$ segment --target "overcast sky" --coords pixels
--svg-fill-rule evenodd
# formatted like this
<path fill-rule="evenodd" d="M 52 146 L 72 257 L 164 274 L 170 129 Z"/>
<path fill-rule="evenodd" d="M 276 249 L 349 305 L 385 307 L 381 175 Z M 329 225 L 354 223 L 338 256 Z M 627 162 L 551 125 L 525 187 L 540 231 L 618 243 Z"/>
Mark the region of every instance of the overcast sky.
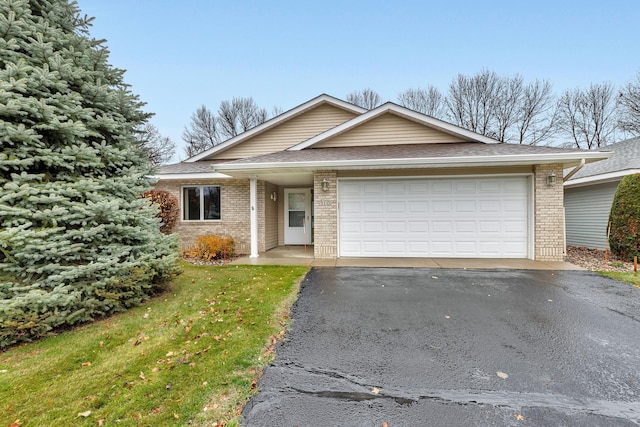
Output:
<path fill-rule="evenodd" d="M 640 69 L 637 29 L 640 22 L 640 0 L 548 0 L 526 1 L 515 0 L 405 1 L 401 0 L 335 1 L 149 0 L 78 0 L 82 13 L 96 18 L 91 33 L 93 37 L 106 39 L 112 65 L 127 70 L 125 80 L 147 105 L 145 110 L 155 113 L 152 123 L 179 145 L 176 160 L 184 158 L 181 135 L 193 112 L 203 103 L 215 113 L 221 101 L 238 96 L 253 97 L 257 104 L 268 109 L 277 106 L 286 111 L 322 93 L 344 99 L 349 92 L 369 87 L 378 92 L 384 100 L 396 101 L 397 94 L 407 89 L 434 85 L 445 92 L 451 80 L 459 73 L 473 75 L 484 68 L 502 75 L 522 75 L 525 80 L 548 79 L 558 94 L 566 89 L 607 81 L 619 86 L 632 79 Z"/>

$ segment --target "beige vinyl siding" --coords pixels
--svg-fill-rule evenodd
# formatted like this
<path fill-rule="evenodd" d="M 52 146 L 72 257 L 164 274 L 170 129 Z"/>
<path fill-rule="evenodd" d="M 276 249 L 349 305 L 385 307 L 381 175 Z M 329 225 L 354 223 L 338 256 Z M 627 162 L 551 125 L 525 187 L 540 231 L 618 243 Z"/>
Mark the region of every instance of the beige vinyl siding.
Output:
<path fill-rule="evenodd" d="M 305 112 L 281 124 L 220 153 L 207 158 L 207 160 L 228 159 L 237 159 L 244 158 L 281 151 L 306 140 L 353 118 L 356 114 L 328 104 L 321 104 L 315 108 Z"/>
<path fill-rule="evenodd" d="M 565 189 L 564 203 L 565 209 L 566 235 L 567 245 L 576 246 L 585 246 L 589 248 L 605 250 L 606 246 L 606 232 L 609 215 L 617 186 L 619 181 L 615 182 Z"/>
<path fill-rule="evenodd" d="M 434 143 L 443 143 L 468 142 L 460 137 L 453 136 L 401 117 L 391 113 L 387 113 L 362 124 L 355 128 L 323 142 L 314 145 L 313 148 L 345 147 L 350 146 L 365 146 Z"/>
<path fill-rule="evenodd" d="M 265 203 L 265 228 L 264 232 L 265 240 L 265 250 L 268 250 L 278 246 L 278 200 L 273 201 L 271 197 L 272 193 L 278 193 L 278 187 L 271 183 L 265 181 L 265 193 L 264 197 Z"/>

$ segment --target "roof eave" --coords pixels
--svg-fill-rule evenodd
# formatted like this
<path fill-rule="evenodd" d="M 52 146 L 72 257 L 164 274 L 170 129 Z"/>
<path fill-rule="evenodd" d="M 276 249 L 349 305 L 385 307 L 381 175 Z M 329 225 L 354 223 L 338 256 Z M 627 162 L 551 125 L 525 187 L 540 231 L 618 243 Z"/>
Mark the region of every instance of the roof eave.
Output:
<path fill-rule="evenodd" d="M 582 160 L 593 161 L 601 160 L 610 157 L 610 153 L 593 152 L 585 153 L 572 152 L 560 154 L 556 153 L 543 155 L 539 154 L 459 157 L 411 158 L 386 159 L 308 161 L 288 162 L 249 163 L 222 164 L 217 166 L 215 170 L 230 173 L 261 171 L 312 170 L 317 169 L 342 170 L 367 169 L 371 170 L 382 169 L 405 169 L 426 168 L 496 166 L 517 166 L 560 163 L 569 166 L 576 164 Z"/>
<path fill-rule="evenodd" d="M 201 179 L 229 179 L 233 177 L 222 173 L 211 171 L 213 172 L 184 173 L 180 173 L 168 174 L 157 173 L 148 177 L 157 180 L 178 180 Z"/>
<path fill-rule="evenodd" d="M 564 187 L 567 188 L 577 187 L 589 185 L 603 184 L 609 182 L 620 181 L 624 176 L 636 174 L 640 173 L 640 169 L 628 169 L 626 170 L 618 171 L 588 176 L 569 180 L 564 182 Z"/>

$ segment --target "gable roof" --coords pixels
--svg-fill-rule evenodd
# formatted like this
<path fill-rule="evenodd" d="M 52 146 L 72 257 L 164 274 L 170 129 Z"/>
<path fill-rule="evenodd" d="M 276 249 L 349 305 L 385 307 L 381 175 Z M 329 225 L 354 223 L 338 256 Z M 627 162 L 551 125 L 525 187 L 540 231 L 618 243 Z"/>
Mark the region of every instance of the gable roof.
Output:
<path fill-rule="evenodd" d="M 443 121 L 406 108 L 391 102 L 388 102 L 376 108 L 368 111 L 350 120 L 290 148 L 288 150 L 292 151 L 303 150 L 326 141 L 351 130 L 385 114 L 391 113 L 434 129 L 461 139 L 468 142 L 479 142 L 487 144 L 497 144 L 501 142 Z"/>
<path fill-rule="evenodd" d="M 245 141 L 279 125 L 312 109 L 324 104 L 328 104 L 359 115 L 367 111 L 366 109 L 362 108 L 326 94 L 322 94 L 317 97 L 310 100 L 255 127 L 241 134 L 227 140 L 213 147 L 187 159 L 183 162 L 193 162 L 200 161 L 214 154 L 223 152 Z"/>
<path fill-rule="evenodd" d="M 586 165 L 579 170 L 578 172 L 565 182 L 565 186 L 571 186 L 589 183 L 598 183 L 617 180 L 626 175 L 640 173 L 640 137 L 636 137 L 613 144 L 608 145 L 603 148 L 614 153 L 612 157 L 606 160 Z"/>

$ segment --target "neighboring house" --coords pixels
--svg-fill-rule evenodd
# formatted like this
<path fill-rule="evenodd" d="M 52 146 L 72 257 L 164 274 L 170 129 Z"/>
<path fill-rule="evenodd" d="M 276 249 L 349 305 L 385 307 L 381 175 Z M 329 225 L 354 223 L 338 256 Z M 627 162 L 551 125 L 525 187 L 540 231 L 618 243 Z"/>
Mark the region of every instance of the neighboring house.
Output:
<path fill-rule="evenodd" d="M 607 244 L 607 230 L 610 211 L 617 187 L 624 176 L 632 174 L 640 173 L 640 138 L 634 138 L 614 144 L 609 145 L 604 148 L 614 153 L 613 157 L 607 160 L 586 165 L 564 183 L 566 234 L 567 245 L 578 246 L 604 250 Z"/>
<path fill-rule="evenodd" d="M 327 95 L 321 95 L 258 126 L 180 163 L 161 167 L 156 188 L 168 190 L 180 198 L 181 218 L 175 229 L 181 236 L 183 246 L 189 246 L 197 236 L 205 234 L 231 235 L 235 240 L 237 251 L 254 257 L 276 246 L 312 244 L 315 258 L 369 257 L 527 258 L 541 260 L 562 260 L 564 252 L 563 189 L 561 177 L 563 169 L 609 157 L 609 153 L 556 148 L 506 144 L 388 102 L 369 111 Z"/>

